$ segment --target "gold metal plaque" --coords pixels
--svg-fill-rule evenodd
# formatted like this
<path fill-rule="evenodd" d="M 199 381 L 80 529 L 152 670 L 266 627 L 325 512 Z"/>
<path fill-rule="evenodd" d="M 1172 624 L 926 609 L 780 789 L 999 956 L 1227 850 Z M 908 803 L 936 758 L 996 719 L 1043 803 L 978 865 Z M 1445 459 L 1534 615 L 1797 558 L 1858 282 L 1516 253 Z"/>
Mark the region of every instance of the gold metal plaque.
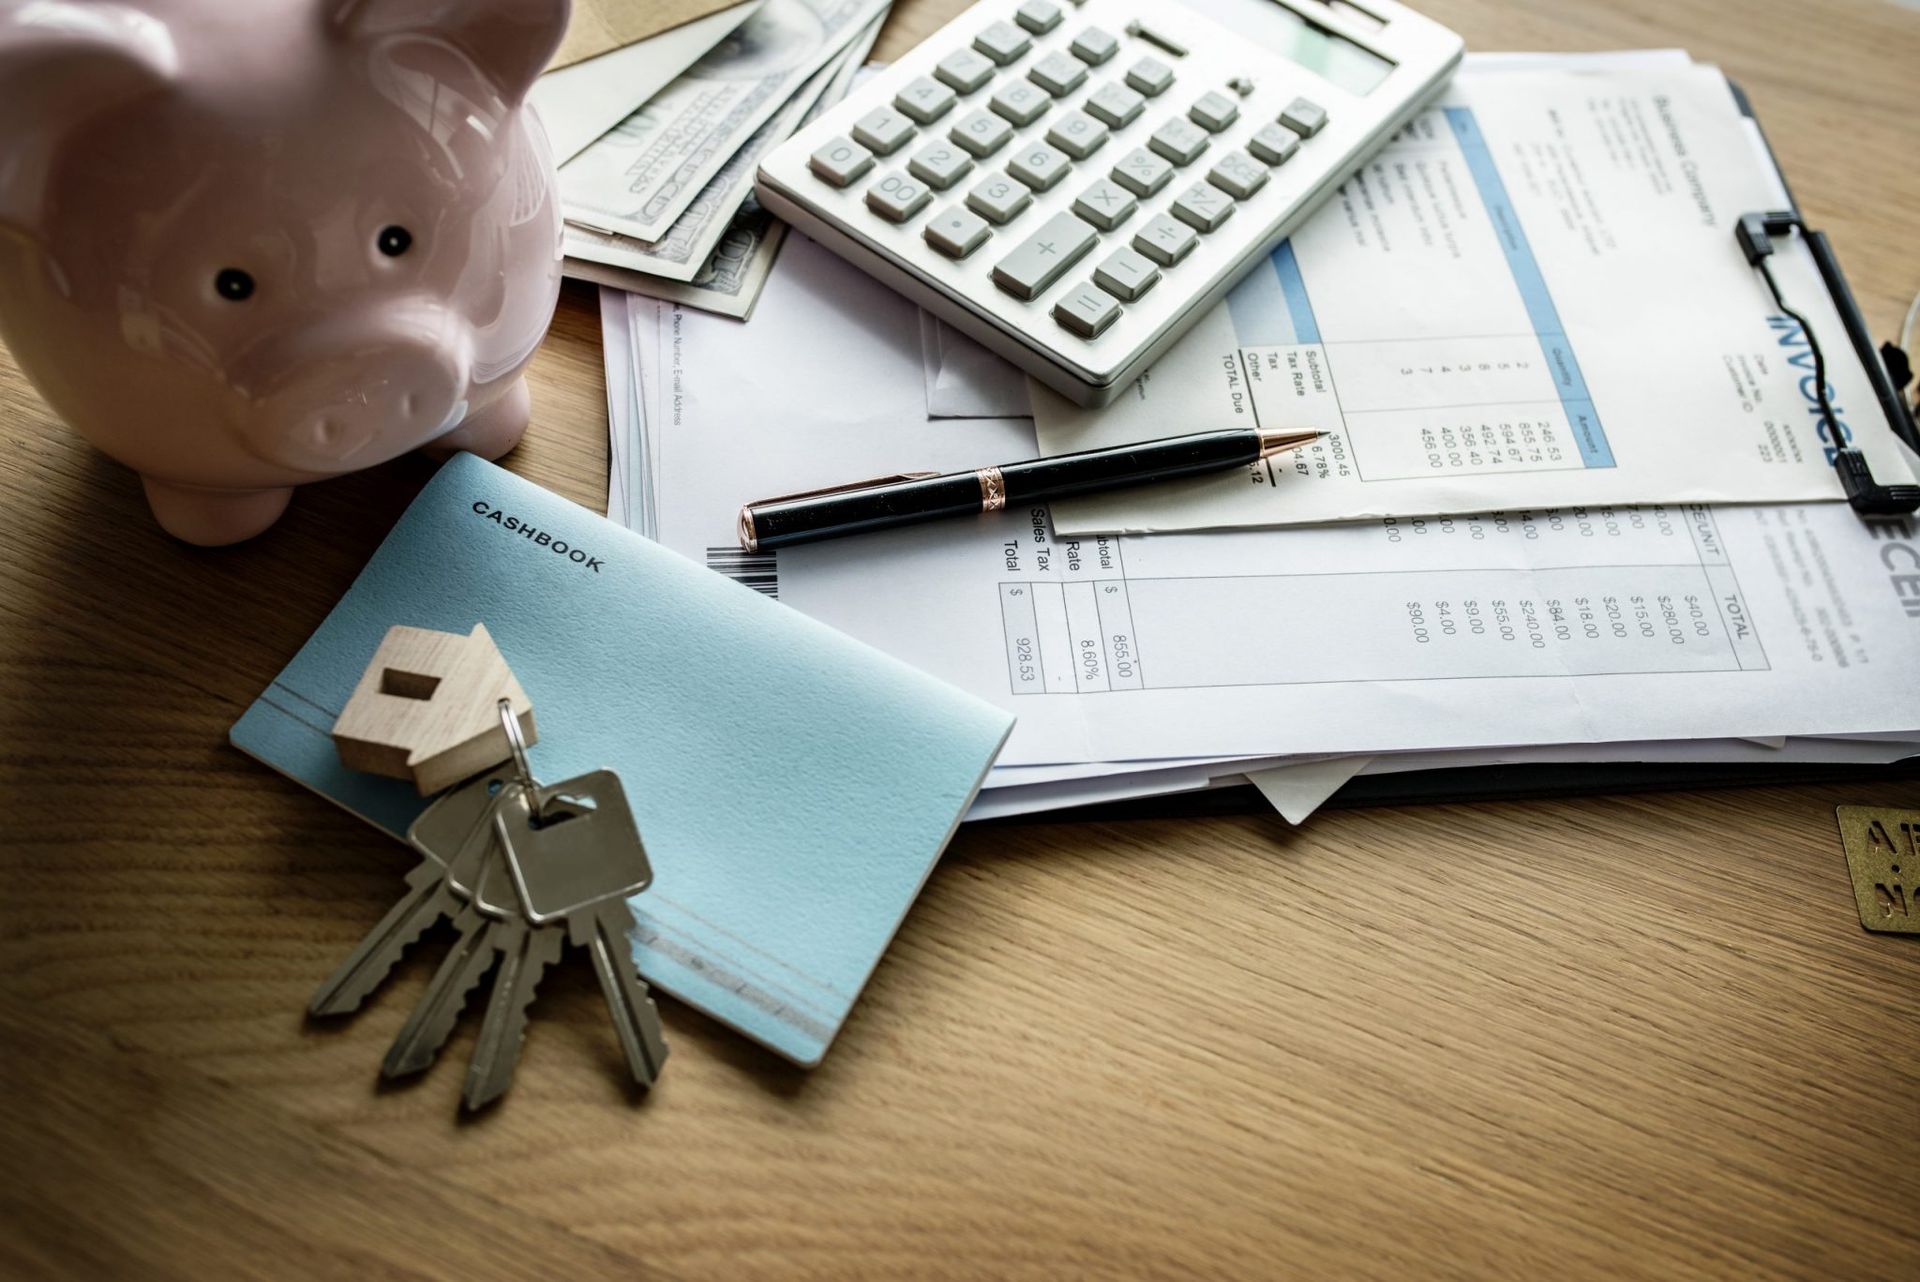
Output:
<path fill-rule="evenodd" d="M 1838 806 L 1836 814 L 1862 925 L 1869 931 L 1920 934 L 1920 832 L 1920 810 L 1867 806 Z"/>

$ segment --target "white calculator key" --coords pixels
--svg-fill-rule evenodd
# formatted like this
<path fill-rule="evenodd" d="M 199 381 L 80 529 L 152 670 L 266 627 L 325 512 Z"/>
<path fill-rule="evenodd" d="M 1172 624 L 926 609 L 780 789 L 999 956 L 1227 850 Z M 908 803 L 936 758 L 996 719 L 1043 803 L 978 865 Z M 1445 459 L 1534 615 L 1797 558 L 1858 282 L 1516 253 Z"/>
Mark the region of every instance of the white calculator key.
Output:
<path fill-rule="evenodd" d="M 1103 231 L 1111 231 L 1131 216 L 1137 207 L 1135 196 L 1115 183 L 1104 179 L 1096 182 L 1075 200 L 1072 211 Z"/>
<path fill-rule="evenodd" d="M 935 190 L 945 191 L 973 168 L 973 160 L 959 146 L 946 142 L 936 142 L 924 148 L 913 157 L 908 166 L 910 173 L 926 182 Z"/>
<path fill-rule="evenodd" d="M 976 91 L 991 79 L 996 67 L 992 61 L 973 49 L 964 48 L 956 50 L 942 58 L 934 69 L 935 77 L 959 93 L 966 94 Z"/>
<path fill-rule="evenodd" d="M 1016 11 L 1015 18 L 1020 26 L 1037 35 L 1046 34 L 1058 26 L 1062 19 L 1061 11 L 1057 5 L 1045 0 L 1026 0 Z"/>
<path fill-rule="evenodd" d="M 1248 140 L 1248 150 L 1257 158 L 1269 165 L 1280 165 L 1297 153 L 1300 146 L 1299 136 L 1289 129 L 1277 123 L 1264 126 Z"/>
<path fill-rule="evenodd" d="M 1070 111 L 1055 120 L 1049 128 L 1046 137 L 1049 142 L 1077 160 L 1083 160 L 1104 145 L 1109 135 L 1108 127 L 1084 112 Z"/>
<path fill-rule="evenodd" d="M 977 215 L 960 206 L 953 206 L 935 216 L 923 230 L 923 237 L 932 247 L 951 258 L 962 259 L 969 255 L 988 239 L 991 233 L 987 223 Z"/>
<path fill-rule="evenodd" d="M 992 276 L 996 284 L 1016 298 L 1030 300 L 1045 292 L 1097 244 L 1099 238 L 1094 229 L 1070 213 L 1059 213 L 993 267 Z"/>
<path fill-rule="evenodd" d="M 924 75 L 915 79 L 902 88 L 893 101 L 895 107 L 920 124 L 930 124 L 946 114 L 958 99 L 952 88 Z"/>
<path fill-rule="evenodd" d="M 1030 189 L 1004 172 L 993 176 L 978 184 L 971 190 L 966 199 L 967 206 L 997 225 L 1004 225 L 1030 205 L 1033 199 Z"/>
<path fill-rule="evenodd" d="M 883 175 L 866 193 L 866 204 L 876 213 L 894 223 L 905 222 L 927 204 L 931 197 L 927 185 L 897 171 Z"/>
<path fill-rule="evenodd" d="M 1166 186 L 1175 171 L 1169 162 L 1144 148 L 1135 148 L 1117 163 L 1111 173 L 1112 179 L 1140 197 L 1151 196 Z"/>
<path fill-rule="evenodd" d="M 1071 290 L 1057 301 L 1053 309 L 1053 316 L 1066 328 L 1086 338 L 1095 338 L 1119 318 L 1121 308 L 1112 296 L 1084 283 Z"/>
<path fill-rule="evenodd" d="M 1142 58 L 1127 71 L 1125 78 L 1128 85 L 1148 97 L 1158 96 L 1173 84 L 1174 76 L 1171 68 L 1156 58 L 1149 56 Z"/>
<path fill-rule="evenodd" d="M 870 170 L 875 162 L 871 153 L 845 136 L 835 136 L 810 156 L 808 164 L 815 174 L 835 187 L 844 188 Z"/>
<path fill-rule="evenodd" d="M 1112 58 L 1119 48 L 1119 42 L 1111 33 L 1097 27 L 1089 27 L 1076 36 L 1070 47 L 1073 54 L 1090 65 L 1100 65 Z"/>
<path fill-rule="evenodd" d="M 1018 80 L 1003 85 L 996 90 L 989 101 L 990 109 L 1018 126 L 1024 127 L 1043 115 L 1052 103 L 1050 97 L 1035 84 L 1024 80 Z"/>
<path fill-rule="evenodd" d="M 1245 152 L 1235 150 L 1219 157 L 1208 174 L 1208 182 L 1237 199 L 1247 199 L 1257 192 L 1269 179 L 1269 170 Z"/>
<path fill-rule="evenodd" d="M 1175 265 L 1194 249 L 1199 238 L 1193 229 L 1163 214 L 1157 215 L 1141 227 L 1134 237 L 1132 243 L 1135 249 L 1162 267 Z"/>
<path fill-rule="evenodd" d="M 1147 144 L 1153 152 L 1178 165 L 1183 166 L 1190 164 L 1206 150 L 1210 140 L 1206 132 L 1185 119 L 1176 118 L 1167 121 L 1151 135 Z"/>
<path fill-rule="evenodd" d="M 1144 98 L 1138 93 L 1118 83 L 1109 83 L 1088 97 L 1084 110 L 1114 128 L 1122 128 L 1139 116 L 1144 106 Z"/>
<path fill-rule="evenodd" d="M 976 157 L 983 158 L 991 155 L 1007 143 L 1013 136 L 1013 128 L 1006 120 L 986 110 L 977 110 L 965 116 L 955 123 L 949 132 L 949 137 Z"/>
<path fill-rule="evenodd" d="M 1024 143 L 1009 162 L 1008 169 L 1018 179 L 1038 192 L 1048 190 L 1069 173 L 1071 166 L 1065 154 L 1043 143 Z"/>
<path fill-rule="evenodd" d="M 1145 295 L 1160 278 L 1159 269 L 1145 257 L 1131 249 L 1122 248 L 1113 252 L 1095 269 L 1094 281 L 1103 289 L 1124 301 L 1133 301 Z"/>
<path fill-rule="evenodd" d="M 1232 215 L 1236 207 L 1233 201 L 1222 191 L 1206 183 L 1197 183 L 1181 194 L 1171 207 L 1172 215 L 1198 231 L 1211 233 L 1226 222 Z"/>
<path fill-rule="evenodd" d="M 877 154 L 884 156 L 897 150 L 914 136 L 913 123 L 899 112 L 887 107 L 879 107 L 870 112 L 855 123 L 852 130 L 853 138 Z"/>
<path fill-rule="evenodd" d="M 1006 21 L 996 21 L 976 35 L 972 45 L 975 49 L 1001 66 L 1006 66 L 1025 54 L 1032 48 L 1032 42 L 1028 35 Z"/>
<path fill-rule="evenodd" d="M 1283 110 L 1279 122 L 1303 137 L 1311 137 L 1323 127 L 1327 120 L 1327 113 L 1322 107 L 1303 97 L 1297 97 Z"/>
<path fill-rule="evenodd" d="M 1028 69 L 1027 76 L 1054 97 L 1062 97 L 1072 92 L 1085 82 L 1088 74 L 1085 65 L 1063 53 L 1056 51 L 1039 60 Z"/>
<path fill-rule="evenodd" d="M 1208 91 L 1188 111 L 1189 119 L 1212 133 L 1218 133 L 1229 127 L 1238 118 L 1239 108 L 1235 101 L 1215 91 Z"/>

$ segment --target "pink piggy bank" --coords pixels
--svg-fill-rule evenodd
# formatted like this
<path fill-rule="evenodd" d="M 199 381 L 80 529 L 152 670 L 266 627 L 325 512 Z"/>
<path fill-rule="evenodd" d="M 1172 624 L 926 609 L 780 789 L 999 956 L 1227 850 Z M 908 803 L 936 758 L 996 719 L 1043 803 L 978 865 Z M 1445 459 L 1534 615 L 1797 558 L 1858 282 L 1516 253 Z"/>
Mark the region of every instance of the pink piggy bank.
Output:
<path fill-rule="evenodd" d="M 171 534 L 195 544 L 228 544 L 260 533 L 283 513 L 295 485 L 371 466 L 421 446 L 498 456 L 515 447 L 530 418 L 523 372 L 551 321 L 559 290 L 561 219 L 546 138 L 523 99 L 566 31 L 570 0 L 0 0 L 0 335 L 50 405 L 86 438 L 140 473 L 155 517 Z"/>

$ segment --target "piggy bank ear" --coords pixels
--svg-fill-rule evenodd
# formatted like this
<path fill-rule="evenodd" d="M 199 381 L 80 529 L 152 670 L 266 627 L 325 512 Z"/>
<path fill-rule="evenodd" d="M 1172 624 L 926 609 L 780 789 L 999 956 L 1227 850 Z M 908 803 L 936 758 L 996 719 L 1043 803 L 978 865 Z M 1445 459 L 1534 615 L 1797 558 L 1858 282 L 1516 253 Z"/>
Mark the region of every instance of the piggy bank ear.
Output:
<path fill-rule="evenodd" d="M 174 78 L 179 63 L 166 26 L 154 18 L 119 4 L 79 3 L 61 0 L 0 0 L 0 229 L 30 236 L 38 232 L 48 172 L 67 133 L 101 112 L 165 88 Z"/>
<path fill-rule="evenodd" d="M 335 29 L 352 39 L 403 34 L 439 37 L 466 53 L 512 103 L 519 103 L 545 68 L 567 32 L 572 0 L 326 0 Z"/>

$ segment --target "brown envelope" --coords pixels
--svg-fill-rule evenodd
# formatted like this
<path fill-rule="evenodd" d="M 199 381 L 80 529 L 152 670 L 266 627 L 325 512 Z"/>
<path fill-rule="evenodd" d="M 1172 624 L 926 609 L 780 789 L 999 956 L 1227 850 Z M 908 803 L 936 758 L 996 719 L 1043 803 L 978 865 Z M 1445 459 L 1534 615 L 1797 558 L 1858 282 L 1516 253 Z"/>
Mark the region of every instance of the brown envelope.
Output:
<path fill-rule="evenodd" d="M 618 49 L 736 4 L 740 0 L 574 0 L 573 14 L 567 35 L 549 68 L 565 67 Z"/>

